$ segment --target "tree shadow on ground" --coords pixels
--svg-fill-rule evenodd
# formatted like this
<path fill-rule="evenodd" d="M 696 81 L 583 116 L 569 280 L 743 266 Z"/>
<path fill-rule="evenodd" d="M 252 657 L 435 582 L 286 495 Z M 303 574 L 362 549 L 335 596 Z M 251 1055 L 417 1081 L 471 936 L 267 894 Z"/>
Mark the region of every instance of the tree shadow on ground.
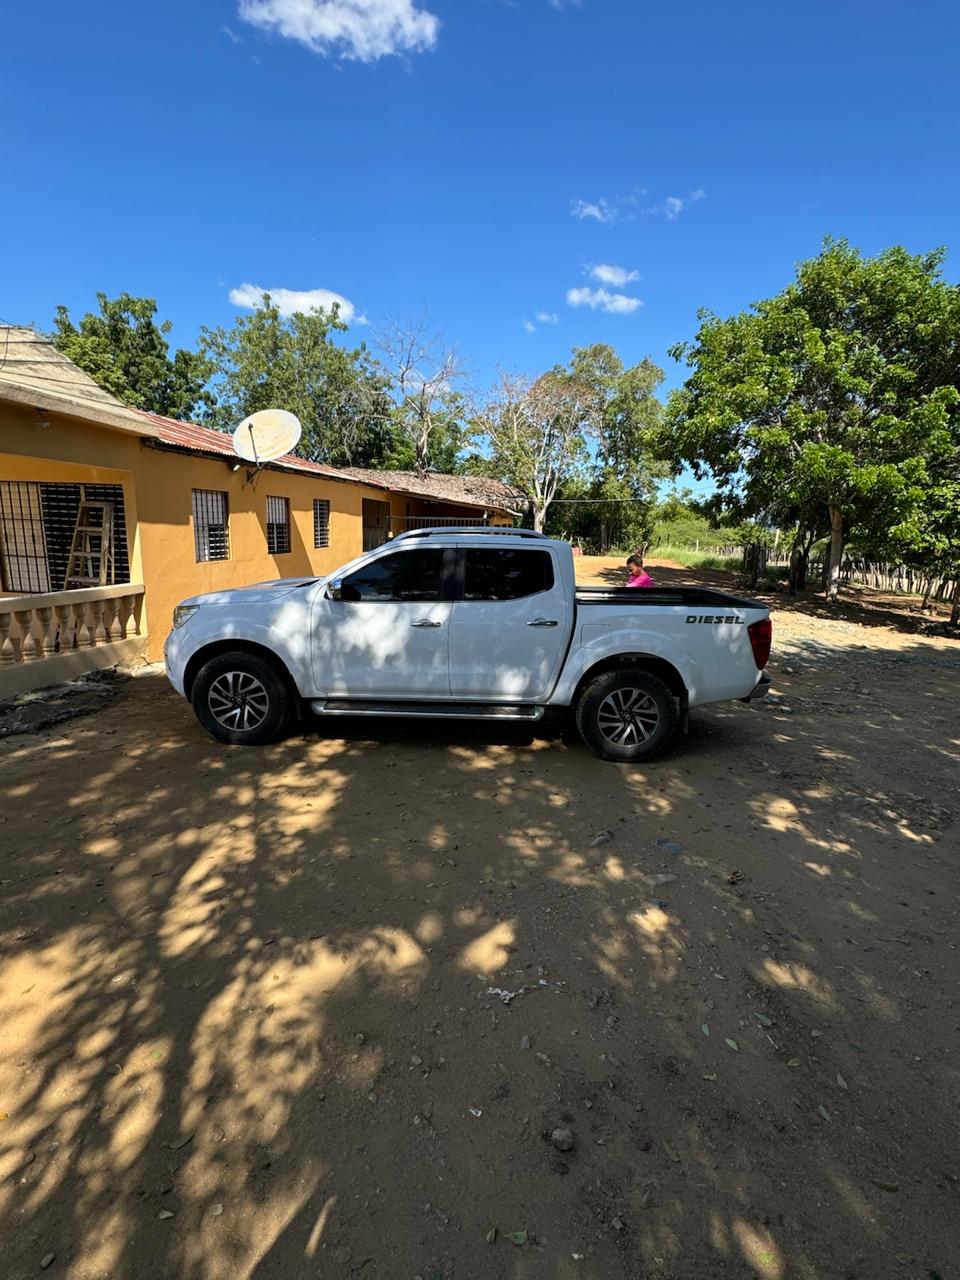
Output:
<path fill-rule="evenodd" d="M 727 707 L 696 717 L 687 743 L 645 769 L 605 765 L 557 736 L 512 740 L 513 727 L 396 726 L 309 734 L 260 750 L 228 749 L 209 741 L 165 683 L 143 677 L 99 716 L 1 747 L 0 1056 L 0 1195 L 9 1276 L 31 1276 L 46 1253 L 69 1280 L 228 1280 L 307 1277 L 699 1278 L 885 1276 L 897 1249 L 934 1269 L 957 1254 L 955 1136 L 949 1121 L 960 1077 L 946 1043 L 946 984 L 957 978 L 950 893 L 927 889 L 954 874 L 943 849 L 954 816 L 900 790 L 887 772 L 898 741 L 879 714 L 848 733 L 774 708 Z M 948 777 L 960 745 L 953 727 L 925 757 L 931 778 Z M 574 1130 L 576 1149 L 562 1154 L 545 1137 L 558 1125 Z M 957 696 L 957 677 L 943 671 L 928 696 Z M 775 765 L 787 745 L 804 764 L 798 775 Z"/>

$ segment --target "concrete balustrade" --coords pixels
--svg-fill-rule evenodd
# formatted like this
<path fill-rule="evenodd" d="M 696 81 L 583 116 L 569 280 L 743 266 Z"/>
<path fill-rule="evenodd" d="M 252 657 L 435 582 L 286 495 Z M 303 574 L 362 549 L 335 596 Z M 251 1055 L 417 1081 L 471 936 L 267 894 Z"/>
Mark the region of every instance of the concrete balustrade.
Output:
<path fill-rule="evenodd" d="M 129 661 L 143 654 L 147 641 L 143 604 L 145 588 L 143 584 L 124 584 L 48 593 L 34 596 L 0 595 L 0 697 L 67 680 L 96 669 Z"/>

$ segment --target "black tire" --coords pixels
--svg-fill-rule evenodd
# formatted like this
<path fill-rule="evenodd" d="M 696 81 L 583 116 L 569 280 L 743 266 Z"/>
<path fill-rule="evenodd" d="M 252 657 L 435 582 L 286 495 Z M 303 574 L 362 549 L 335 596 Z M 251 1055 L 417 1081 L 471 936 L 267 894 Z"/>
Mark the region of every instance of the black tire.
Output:
<path fill-rule="evenodd" d="M 630 763 L 648 759 L 661 750 L 674 734 L 678 724 L 678 713 L 675 700 L 669 689 L 658 677 L 641 668 L 623 668 L 610 671 L 596 678 L 584 688 L 576 705 L 576 725 L 582 739 L 598 757 L 607 760 Z"/>
<path fill-rule="evenodd" d="M 191 702 L 200 724 L 218 741 L 237 745 L 259 745 L 276 740 L 284 733 L 296 713 L 296 701 L 285 678 L 269 660 L 244 650 L 219 654 L 207 661 L 197 674 L 191 692 Z"/>

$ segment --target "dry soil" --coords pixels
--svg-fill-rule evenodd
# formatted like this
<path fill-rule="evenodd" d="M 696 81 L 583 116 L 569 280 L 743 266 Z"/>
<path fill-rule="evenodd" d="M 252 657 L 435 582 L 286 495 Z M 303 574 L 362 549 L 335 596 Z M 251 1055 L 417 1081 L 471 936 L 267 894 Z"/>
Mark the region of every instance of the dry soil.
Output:
<path fill-rule="evenodd" d="M 960 642 L 924 636 L 925 622 L 901 600 L 864 596 L 835 613 L 816 602 L 777 602 L 773 700 L 703 709 L 665 756 L 639 769 L 600 763 L 559 723 L 538 729 L 324 725 L 265 750 L 226 749 L 209 740 L 157 672 L 131 680 L 84 716 L 0 742 L 0 1275 L 16 1280 L 40 1273 L 77 1280 L 342 1280 L 699 1280 L 711 1277 L 817 1280 L 947 1280 L 960 1274 L 960 1082 L 957 931 Z M 620 579 L 612 563 L 582 563 L 584 578 Z M 554 1130 L 569 1130 L 573 1148 L 558 1150 Z M 684 574 L 654 565 L 661 581 Z"/>

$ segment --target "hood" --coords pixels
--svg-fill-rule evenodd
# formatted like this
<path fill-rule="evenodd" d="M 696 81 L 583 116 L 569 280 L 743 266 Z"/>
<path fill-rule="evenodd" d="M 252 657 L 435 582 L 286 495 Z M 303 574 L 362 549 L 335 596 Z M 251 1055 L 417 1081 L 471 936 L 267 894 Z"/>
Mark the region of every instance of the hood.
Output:
<path fill-rule="evenodd" d="M 204 606 L 217 605 L 230 605 L 276 601 L 298 590 L 326 580 L 318 577 L 302 577 L 298 578 L 272 580 L 240 588 L 236 588 L 196 595 L 180 602 L 184 606 L 200 605 Z"/>

